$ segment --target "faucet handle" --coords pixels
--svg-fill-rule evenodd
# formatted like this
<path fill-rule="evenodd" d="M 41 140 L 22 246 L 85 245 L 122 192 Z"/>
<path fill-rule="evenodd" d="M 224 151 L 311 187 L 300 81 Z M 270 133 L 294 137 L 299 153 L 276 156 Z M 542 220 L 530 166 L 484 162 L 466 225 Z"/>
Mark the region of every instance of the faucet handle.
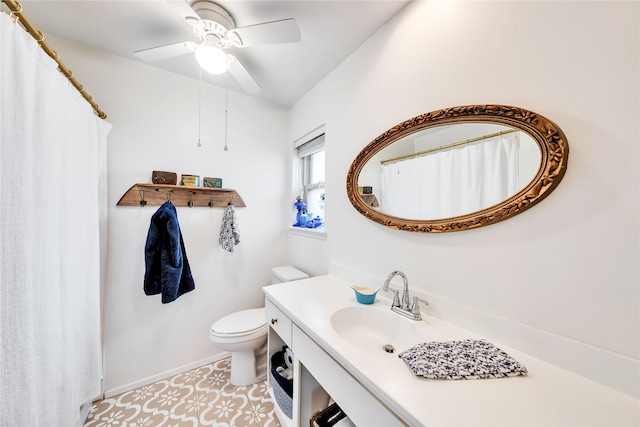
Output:
<path fill-rule="evenodd" d="M 392 307 L 400 307 L 399 292 L 399 290 L 395 289 L 389 289 L 393 292 L 394 296 L 392 304 Z"/>
<path fill-rule="evenodd" d="M 428 301 L 427 301 L 416 296 L 414 296 L 413 299 L 413 303 L 411 308 L 411 312 L 415 314 L 420 314 L 419 302 L 421 302 L 426 305 L 429 305 Z"/>

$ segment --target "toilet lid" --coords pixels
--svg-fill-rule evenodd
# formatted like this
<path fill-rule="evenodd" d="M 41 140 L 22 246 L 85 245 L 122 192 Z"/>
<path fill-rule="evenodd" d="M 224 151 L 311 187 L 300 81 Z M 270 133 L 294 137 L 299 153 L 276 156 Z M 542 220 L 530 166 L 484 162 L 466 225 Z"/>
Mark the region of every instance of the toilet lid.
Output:
<path fill-rule="evenodd" d="M 213 324 L 211 328 L 212 331 L 221 334 L 239 334 L 251 332 L 257 329 L 263 328 L 266 324 L 265 312 L 265 308 L 260 308 L 256 309 L 252 309 L 244 310 L 232 313 L 220 319 Z"/>

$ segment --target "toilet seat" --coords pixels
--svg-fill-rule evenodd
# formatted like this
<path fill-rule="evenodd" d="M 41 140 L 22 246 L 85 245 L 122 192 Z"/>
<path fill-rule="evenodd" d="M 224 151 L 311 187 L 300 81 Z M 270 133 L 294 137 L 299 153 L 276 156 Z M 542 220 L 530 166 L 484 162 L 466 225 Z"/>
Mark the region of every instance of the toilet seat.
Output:
<path fill-rule="evenodd" d="M 265 316 L 265 308 L 252 309 L 244 310 L 232 313 L 214 322 L 210 331 L 211 335 L 223 338 L 248 337 L 253 335 L 260 336 L 266 332 L 268 327 Z"/>

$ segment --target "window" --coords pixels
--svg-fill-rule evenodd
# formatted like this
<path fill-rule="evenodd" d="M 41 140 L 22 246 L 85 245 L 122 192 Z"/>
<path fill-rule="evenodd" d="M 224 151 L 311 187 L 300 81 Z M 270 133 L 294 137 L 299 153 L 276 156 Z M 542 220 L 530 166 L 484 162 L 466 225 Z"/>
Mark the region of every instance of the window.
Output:
<path fill-rule="evenodd" d="M 300 164 L 300 195 L 307 205 L 307 212 L 315 217 L 320 217 L 324 224 L 325 172 L 325 135 L 323 133 L 302 144 L 297 147 L 297 153 Z"/>

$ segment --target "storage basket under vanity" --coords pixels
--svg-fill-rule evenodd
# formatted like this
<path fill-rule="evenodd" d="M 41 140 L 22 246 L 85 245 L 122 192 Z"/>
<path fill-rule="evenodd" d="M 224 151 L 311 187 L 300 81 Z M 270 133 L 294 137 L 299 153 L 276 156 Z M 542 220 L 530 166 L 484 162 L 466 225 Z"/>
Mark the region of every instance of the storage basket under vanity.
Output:
<path fill-rule="evenodd" d="M 290 419 L 292 418 L 293 400 L 293 379 L 288 379 L 281 375 L 277 370 L 278 366 L 287 369 L 287 365 L 285 359 L 287 356 L 284 349 L 273 354 L 271 358 L 271 367 L 270 372 L 273 394 L 277 404 L 285 415 Z"/>

